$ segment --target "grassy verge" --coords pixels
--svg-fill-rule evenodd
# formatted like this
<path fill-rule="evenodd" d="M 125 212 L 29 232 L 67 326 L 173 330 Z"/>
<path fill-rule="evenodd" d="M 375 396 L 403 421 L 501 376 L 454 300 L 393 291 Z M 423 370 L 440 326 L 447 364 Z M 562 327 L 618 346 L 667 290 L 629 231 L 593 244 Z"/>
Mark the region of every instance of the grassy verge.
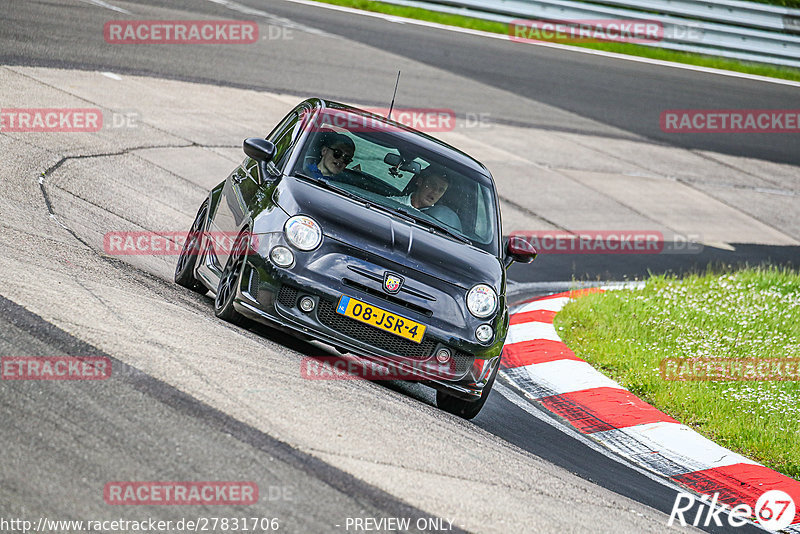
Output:
<path fill-rule="evenodd" d="M 777 78 L 800 81 L 800 69 L 784 67 L 774 67 L 763 64 L 741 62 L 717 57 L 658 49 L 641 45 L 622 43 L 584 43 L 570 45 L 575 46 L 675 62 Z M 401 6 L 368 0 L 318 0 L 320 2 L 431 22 L 507 35 L 509 31 L 508 25 L 501 23 L 481 19 L 411 7 Z M 526 46 L 523 42 L 517 46 Z"/>
<path fill-rule="evenodd" d="M 558 333 L 573 351 L 643 399 L 719 444 L 800 480 L 800 381 L 679 381 L 663 380 L 659 363 L 666 358 L 792 358 L 795 363 L 800 356 L 800 272 L 773 268 L 744 270 L 722 275 L 710 273 L 682 278 L 651 277 L 643 289 L 613 291 L 585 296 L 567 305 L 554 319 Z"/>
<path fill-rule="evenodd" d="M 791 8 L 795 9 L 800 8 L 800 0 L 749 0 L 754 2 L 778 6 Z"/>

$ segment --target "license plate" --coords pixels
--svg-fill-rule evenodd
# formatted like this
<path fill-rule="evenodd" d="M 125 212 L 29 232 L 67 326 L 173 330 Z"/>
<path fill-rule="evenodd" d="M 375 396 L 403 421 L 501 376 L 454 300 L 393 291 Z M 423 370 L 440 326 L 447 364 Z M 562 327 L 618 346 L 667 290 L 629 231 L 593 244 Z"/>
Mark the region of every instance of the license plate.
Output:
<path fill-rule="evenodd" d="M 336 311 L 340 314 L 370 325 L 409 340 L 420 343 L 426 330 L 426 326 L 411 320 L 373 306 L 348 296 L 341 296 Z"/>

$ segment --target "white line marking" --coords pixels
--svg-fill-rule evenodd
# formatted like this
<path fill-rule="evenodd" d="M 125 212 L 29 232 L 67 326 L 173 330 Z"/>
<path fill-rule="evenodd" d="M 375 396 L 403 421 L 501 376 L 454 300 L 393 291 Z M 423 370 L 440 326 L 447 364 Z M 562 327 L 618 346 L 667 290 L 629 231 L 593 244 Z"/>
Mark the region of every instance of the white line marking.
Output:
<path fill-rule="evenodd" d="M 518 324 L 514 324 L 509 327 L 505 342 L 505 346 L 511 345 L 515 343 L 540 339 L 556 341 L 561 341 L 553 325 L 549 323 L 532 321 Z"/>
<path fill-rule="evenodd" d="M 118 81 L 122 80 L 122 77 L 114 73 L 110 72 L 101 72 L 102 75 L 112 79 Z"/>
<path fill-rule="evenodd" d="M 751 74 L 672 62 L 668 61 L 583 48 L 556 43 L 542 42 L 515 43 L 516 44 L 524 44 L 604 57 L 654 65 L 745 79 L 789 86 L 800 87 L 800 82 Z M 445 25 L 441 24 L 372 12 L 306 0 L 282 0 L 286 2 L 360 15 L 383 19 L 389 22 L 399 22 L 482 37 L 510 41 L 510 37 L 507 35 Z"/>
<path fill-rule="evenodd" d="M 495 389 L 508 400 L 525 411 L 596 451 L 675 491 L 697 493 L 679 486 L 655 475 L 665 477 L 742 463 L 756 465 L 762 465 L 718 445 L 685 425 L 668 422 L 656 422 L 592 433 L 591 439 L 557 419 L 552 419 L 535 409 L 518 394 L 500 383 L 495 383 Z M 536 385 L 560 394 L 589 388 L 581 386 L 623 388 L 597 371 L 589 363 L 566 360 L 558 360 L 522 367 Z M 545 332 L 544 326 L 552 325 L 535 321 L 512 326 L 509 330 L 509 335 L 513 334 L 518 338 L 526 338 L 535 333 L 540 338 L 551 339 L 546 335 L 557 335 L 554 330 Z M 566 296 L 552 299 L 544 299 L 520 306 L 518 312 L 540 309 L 537 305 L 545 304 L 549 301 L 570 301 Z M 532 392 L 526 392 L 511 379 L 506 377 L 532 401 L 536 395 Z M 557 302 L 556 306 L 559 310 L 566 302 Z M 510 329 L 515 326 L 523 327 L 514 332 Z M 599 447 L 598 442 L 606 447 Z"/>
<path fill-rule="evenodd" d="M 296 23 L 288 19 L 274 15 L 264 11 L 240 4 L 231 0 L 207 0 L 211 2 L 241 13 L 261 17 L 267 19 L 271 23 L 283 27 L 295 29 L 317 35 L 330 37 L 333 36 L 321 30 Z"/>
<path fill-rule="evenodd" d="M 558 297 L 556 298 L 549 298 L 538 300 L 525 304 L 514 310 L 514 313 L 522 313 L 524 312 L 542 310 L 559 312 L 571 299 L 568 297 Z"/>
<path fill-rule="evenodd" d="M 80 1 L 91 4 L 118 12 L 125 14 L 132 14 L 131 12 L 124 9 L 110 4 L 101 0 L 80 0 Z"/>
<path fill-rule="evenodd" d="M 589 448 L 608 458 L 677 493 L 699 493 L 679 485 L 667 478 L 661 473 L 656 472 L 631 462 L 630 458 L 624 456 L 609 448 L 605 443 L 601 444 L 560 421 L 548 416 L 525 399 L 516 392 L 499 382 L 495 382 L 493 389 L 522 410 Z M 750 525 L 765 531 L 770 532 L 757 524 L 749 521 Z M 717 506 L 724 509 L 723 513 L 727 515 L 727 508 L 723 506 Z M 785 532 L 794 532 L 793 527 L 789 527 Z M 796 531 L 800 534 L 800 528 Z M 597 436 L 596 432 L 593 436 Z"/>
<path fill-rule="evenodd" d="M 619 389 L 624 389 L 621 385 L 595 370 L 591 365 L 584 361 L 568 360 L 556 360 L 543 363 L 529 365 L 522 367 L 530 376 L 534 382 L 552 391 L 556 394 L 561 394 L 603 387 L 607 387 Z"/>
<path fill-rule="evenodd" d="M 590 282 L 568 281 L 544 282 L 516 282 L 510 281 L 507 285 L 507 293 L 523 294 L 533 292 L 543 292 L 558 293 L 566 291 L 600 287 L 599 288 L 607 290 L 624 289 L 634 289 L 644 287 L 645 281 Z M 658 178 L 654 174 L 649 177 Z"/>
<path fill-rule="evenodd" d="M 608 442 L 609 447 L 614 448 L 613 444 L 619 440 L 619 434 L 623 434 L 640 443 L 645 444 L 654 451 L 680 465 L 687 465 L 687 472 L 727 466 L 742 463 L 756 465 L 761 464 L 729 450 L 704 437 L 685 425 L 668 422 L 656 422 L 594 433 L 594 437 L 603 443 Z"/>

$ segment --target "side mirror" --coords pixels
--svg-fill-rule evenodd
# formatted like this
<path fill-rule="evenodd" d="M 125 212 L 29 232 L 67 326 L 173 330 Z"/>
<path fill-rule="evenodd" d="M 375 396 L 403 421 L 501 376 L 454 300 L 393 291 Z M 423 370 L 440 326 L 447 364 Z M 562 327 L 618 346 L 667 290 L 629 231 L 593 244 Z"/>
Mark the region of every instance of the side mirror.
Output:
<path fill-rule="evenodd" d="M 529 263 L 535 259 L 538 253 L 536 249 L 530 241 L 523 236 L 512 234 L 509 238 L 506 247 L 506 267 L 508 267 L 512 262 Z"/>
<path fill-rule="evenodd" d="M 252 137 L 244 140 L 243 145 L 243 149 L 246 155 L 260 162 L 265 163 L 271 161 L 275 155 L 276 149 L 275 144 L 262 138 Z"/>
<path fill-rule="evenodd" d="M 244 139 L 243 146 L 243 150 L 247 156 L 257 161 L 260 175 L 259 180 L 259 184 L 263 184 L 275 180 L 269 172 L 267 168 L 267 163 L 271 161 L 275 155 L 276 149 L 274 143 L 262 138 L 254 137 Z"/>

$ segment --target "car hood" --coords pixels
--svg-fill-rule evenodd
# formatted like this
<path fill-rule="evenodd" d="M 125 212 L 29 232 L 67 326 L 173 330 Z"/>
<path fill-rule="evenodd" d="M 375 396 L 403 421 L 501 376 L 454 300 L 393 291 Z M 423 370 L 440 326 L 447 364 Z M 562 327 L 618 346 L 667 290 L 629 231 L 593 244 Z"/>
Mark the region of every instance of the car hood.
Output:
<path fill-rule="evenodd" d="M 498 292 L 502 294 L 503 269 L 499 259 L 485 251 L 440 235 L 378 209 L 370 208 L 358 202 L 315 185 L 293 177 L 285 177 L 275 190 L 275 201 L 289 216 L 301 214 L 314 218 L 321 226 L 325 236 L 414 270 L 466 289 L 478 283 L 487 283 Z"/>

